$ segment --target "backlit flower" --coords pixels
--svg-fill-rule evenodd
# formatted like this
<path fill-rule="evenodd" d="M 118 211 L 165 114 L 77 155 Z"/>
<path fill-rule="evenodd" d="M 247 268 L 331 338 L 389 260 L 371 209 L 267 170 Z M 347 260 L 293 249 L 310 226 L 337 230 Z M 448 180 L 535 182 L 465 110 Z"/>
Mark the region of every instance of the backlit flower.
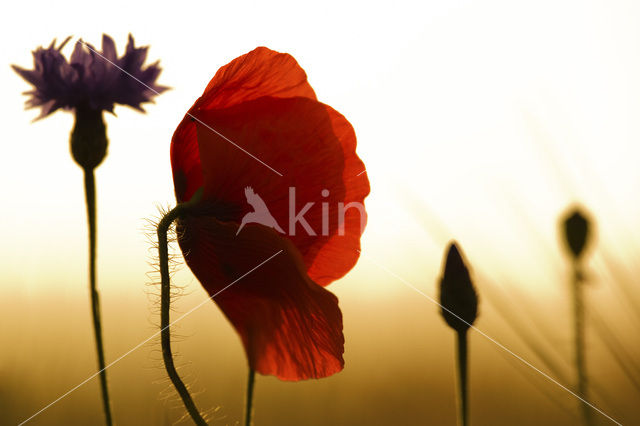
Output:
<path fill-rule="evenodd" d="M 30 96 L 26 103 L 27 108 L 41 107 L 40 119 L 59 109 L 69 110 L 74 113 L 75 121 L 70 137 L 70 148 L 73 159 L 83 169 L 89 242 L 89 281 L 91 305 L 103 404 L 107 425 L 111 425 L 112 421 L 103 342 L 96 268 L 96 251 L 97 245 L 95 169 L 107 156 L 108 140 L 103 111 L 113 112 L 114 104 L 128 105 L 143 112 L 142 103 L 151 101 L 152 97 L 167 88 L 155 84 L 160 71 L 158 63 L 143 67 L 148 47 L 136 48 L 130 34 L 125 54 L 119 58 L 113 41 L 108 35 L 103 35 L 101 52 L 96 51 L 92 46 L 81 41 L 77 42 L 69 60 L 61 52 L 70 37 L 56 47 L 55 39 L 47 49 L 40 47 L 33 52 L 35 68 L 28 70 L 12 65 L 13 69 L 28 82 L 33 85 L 33 89 L 25 93 Z"/>
<path fill-rule="evenodd" d="M 219 306 L 240 335 L 251 367 L 258 372 L 289 380 L 325 377 L 340 371 L 344 365 L 342 319 L 337 298 L 322 287 L 346 274 L 356 263 L 366 216 L 362 204 L 370 189 L 362 162 L 355 153 L 356 139 L 352 126 L 340 113 L 317 100 L 304 71 L 291 56 L 260 47 L 234 60 L 219 70 L 177 128 L 172 140 L 171 157 L 177 202 L 188 201 L 199 188 L 203 188 L 203 200 L 191 214 L 181 217 L 178 223 L 179 243 L 188 265 Z M 246 215 L 266 218 L 247 221 Z"/>
<path fill-rule="evenodd" d="M 141 103 L 150 102 L 156 94 L 167 89 L 163 86 L 157 85 L 156 80 L 161 71 L 157 61 L 145 67 L 144 63 L 146 59 L 148 47 L 135 47 L 133 38 L 130 34 L 123 57 L 117 57 L 115 44 L 111 37 L 105 34 L 102 39 L 102 50 L 99 52 L 92 46 L 81 41 L 77 42 L 69 60 L 60 52 L 71 37 L 66 38 L 57 48 L 54 40 L 48 48 L 40 47 L 33 52 L 34 62 L 34 69 L 27 70 L 12 64 L 13 69 L 28 82 L 34 86 L 33 90 L 24 93 L 30 96 L 26 103 L 27 108 L 41 107 L 40 119 L 59 109 L 73 109 L 79 107 L 85 107 L 93 110 L 113 112 L 114 104 L 127 105 L 142 111 Z"/>

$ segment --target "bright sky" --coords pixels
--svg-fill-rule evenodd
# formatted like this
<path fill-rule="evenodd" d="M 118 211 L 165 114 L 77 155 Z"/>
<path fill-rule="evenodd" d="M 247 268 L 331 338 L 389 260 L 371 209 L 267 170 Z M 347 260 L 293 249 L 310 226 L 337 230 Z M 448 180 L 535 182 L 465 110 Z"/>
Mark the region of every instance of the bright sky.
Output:
<path fill-rule="evenodd" d="M 157 99 L 144 116 L 123 107 L 116 109 L 119 118 L 109 117 L 110 155 L 98 172 L 101 251 L 108 254 L 110 248 L 139 251 L 135 229 L 154 212 L 153 203 L 173 203 L 167 147 L 174 128 L 219 66 L 260 44 L 293 54 L 306 70 L 319 98 L 349 117 L 359 137 L 359 152 L 368 167 L 373 192 L 368 201 L 371 220 L 364 242 L 371 248 L 400 247 L 386 243 L 414 239 L 419 225 L 441 245 L 453 234 L 470 250 L 488 255 L 486 240 L 495 242 L 495 256 L 504 251 L 524 257 L 532 248 L 522 244 L 523 212 L 543 237 L 552 242 L 556 217 L 569 203 L 579 199 L 598 214 L 615 220 L 609 232 L 622 235 L 640 211 L 636 189 L 640 179 L 632 158 L 638 158 L 640 126 L 634 118 L 640 109 L 638 29 L 634 19 L 640 11 L 634 2 L 538 2 L 530 5 L 495 2 L 430 2 L 400 3 L 392 8 L 377 3 L 353 4 L 323 2 L 302 9 L 298 2 L 258 2 L 244 5 L 196 3 L 171 10 L 129 3 L 111 3 L 97 14 L 80 2 L 63 7 L 43 3 L 34 14 L 31 6 L 14 2 L 2 19 L 3 63 L 31 64 L 30 49 L 71 34 L 98 45 L 102 31 L 111 34 L 122 51 L 129 30 L 140 44 L 151 44 L 149 60 L 160 59 L 164 70 L 159 82 L 175 88 Z M 62 241 L 76 245 L 68 233 L 83 234 L 75 225 L 84 219 L 79 171 L 68 156 L 67 146 L 72 117 L 63 111 L 31 126 L 35 111 L 23 112 L 20 92 L 28 88 L 7 66 L 0 71 L 5 140 L 2 158 L 3 199 L 21 207 L 4 211 L 3 234 L 15 253 L 48 253 Z M 416 197 L 452 230 L 447 236 L 435 223 L 423 223 L 425 215 L 405 202 Z M 50 211 L 55 223 L 41 220 Z"/>
<path fill-rule="evenodd" d="M 32 66 L 31 50 L 71 34 L 97 46 L 103 32 L 112 35 L 121 53 L 130 31 L 139 45 L 151 45 L 149 60 L 160 59 L 164 70 L 158 82 L 174 88 L 146 107 L 146 116 L 124 107 L 115 108 L 118 117 L 108 116 L 109 155 L 97 172 L 98 196 L 100 282 L 112 287 L 103 291 L 126 295 L 141 291 L 149 248 L 142 231 L 146 219 L 157 215 L 156 205 L 174 205 L 168 148 L 174 128 L 220 66 L 260 45 L 292 54 L 305 69 L 319 99 L 343 113 L 352 122 L 359 140 L 358 152 L 367 166 L 372 192 L 367 201 L 370 221 L 363 240 L 364 254 L 432 294 L 446 242 L 458 238 L 479 274 L 534 295 L 542 288 L 550 300 L 565 295 L 558 283 L 566 274 L 556 238 L 558 216 L 573 202 L 583 203 L 598 219 L 599 244 L 629 268 L 639 253 L 637 222 L 640 212 L 640 119 L 640 3 L 633 1 L 538 1 L 534 2 L 486 1 L 359 2 L 325 1 L 306 6 L 299 2 L 185 2 L 172 4 L 113 1 L 94 7 L 80 1 L 61 3 L 10 2 L 1 17 L 0 114 L 3 118 L 0 157 L 1 294 L 37 295 L 45 287 L 55 292 L 72 293 L 86 273 L 86 227 L 81 173 L 67 151 L 73 115 L 62 111 L 32 125 L 36 111 L 23 111 L 25 84 L 8 65 Z M 407 289 L 364 260 L 337 291 L 380 297 Z M 181 279 L 192 282 L 187 271 Z"/>

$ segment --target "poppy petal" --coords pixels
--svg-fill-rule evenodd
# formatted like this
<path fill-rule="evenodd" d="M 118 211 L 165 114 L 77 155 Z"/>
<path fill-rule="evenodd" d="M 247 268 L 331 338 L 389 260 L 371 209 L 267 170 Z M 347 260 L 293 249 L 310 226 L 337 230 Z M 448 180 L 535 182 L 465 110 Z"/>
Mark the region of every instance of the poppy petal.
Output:
<path fill-rule="evenodd" d="M 329 201 L 330 205 L 341 203 L 345 207 L 342 215 L 339 208 L 335 213 L 339 218 L 337 223 L 338 233 L 333 233 L 326 243 L 313 245 L 305 257 L 309 260 L 308 274 L 316 282 L 321 285 L 326 285 L 344 276 L 357 262 L 360 252 L 360 238 L 367 223 L 367 215 L 364 209 L 364 200 L 370 191 L 370 187 L 364 164 L 356 154 L 356 136 L 353 128 L 344 116 L 329 106 L 324 105 L 332 124 L 334 134 L 341 144 L 344 158 L 344 169 L 342 175 L 342 180 L 345 190 L 344 195 L 341 200 L 333 199 Z"/>
<path fill-rule="evenodd" d="M 196 122 L 199 155 L 203 176 L 204 196 L 216 206 L 214 214 L 219 220 L 240 222 L 244 215 L 253 211 L 244 196 L 244 187 L 251 187 L 263 199 L 271 214 L 303 256 L 311 278 L 322 286 L 345 275 L 357 261 L 360 237 L 366 221 L 363 202 L 370 189 L 366 174 L 357 175 L 365 168 L 355 153 L 356 138 L 351 126 L 345 118 L 333 109 L 319 102 L 300 97 L 285 99 L 263 97 L 221 110 L 200 111 L 198 119 L 233 141 L 241 141 L 243 149 L 251 153 L 255 159 L 236 147 L 206 126 Z M 341 206 L 348 206 L 353 202 L 356 206 L 346 209 L 342 224 Z M 283 175 L 274 173 L 270 166 Z M 300 220 L 291 219 L 300 214 Z M 310 207 L 302 214 L 306 206 Z"/>
<path fill-rule="evenodd" d="M 300 97 L 316 100 L 315 93 L 307 81 L 307 75 L 294 58 L 288 54 L 276 52 L 265 47 L 258 47 L 252 51 L 235 59 L 219 69 L 206 88 L 202 96 L 196 103 L 197 110 L 216 109 L 225 108 L 265 96 L 281 98 Z"/>
<path fill-rule="evenodd" d="M 202 172 L 196 134 L 196 124 L 186 115 L 174 133 L 171 144 L 170 153 L 174 184 L 176 198 L 179 203 L 189 201 L 197 189 L 201 187 L 203 183 Z"/>
<path fill-rule="evenodd" d="M 238 225 L 234 223 L 223 223 L 210 216 L 187 216 L 178 222 L 179 243 L 187 264 L 227 317 L 241 337 L 251 367 L 261 374 L 272 375 L 284 380 L 297 380 L 326 377 L 340 371 L 344 364 L 343 355 L 344 339 L 342 332 L 342 318 L 337 299 L 333 294 L 313 282 L 306 273 L 303 260 L 293 244 L 274 230 L 261 225 L 249 224 L 236 236 Z"/>

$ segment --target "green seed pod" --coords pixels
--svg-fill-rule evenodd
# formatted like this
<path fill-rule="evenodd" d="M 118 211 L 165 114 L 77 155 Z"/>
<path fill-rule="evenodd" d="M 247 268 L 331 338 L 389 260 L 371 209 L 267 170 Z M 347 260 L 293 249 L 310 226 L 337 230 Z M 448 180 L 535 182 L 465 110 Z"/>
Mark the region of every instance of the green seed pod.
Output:
<path fill-rule="evenodd" d="M 448 325 L 458 332 L 464 332 L 473 324 L 477 317 L 478 309 L 478 297 L 470 277 L 469 271 L 465 264 L 463 259 L 455 242 L 452 242 L 449 247 L 444 267 L 443 275 L 440 282 L 440 303 L 442 307 L 441 314 Z"/>

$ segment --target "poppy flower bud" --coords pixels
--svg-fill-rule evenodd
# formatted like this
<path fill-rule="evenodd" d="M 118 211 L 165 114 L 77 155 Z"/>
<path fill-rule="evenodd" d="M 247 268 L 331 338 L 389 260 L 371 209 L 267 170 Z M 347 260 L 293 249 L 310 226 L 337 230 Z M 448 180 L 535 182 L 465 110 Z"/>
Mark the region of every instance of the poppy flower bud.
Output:
<path fill-rule="evenodd" d="M 583 253 L 589 237 L 589 221 L 585 216 L 581 214 L 579 210 L 574 210 L 564 221 L 565 240 L 573 256 L 576 260 L 580 258 Z"/>
<path fill-rule="evenodd" d="M 70 141 L 72 155 L 76 163 L 85 169 L 93 169 L 99 165 L 106 156 L 108 143 L 106 132 L 106 126 L 104 122 L 102 110 L 98 110 L 84 106 L 75 107 L 75 122 Z"/>
<path fill-rule="evenodd" d="M 469 271 L 465 264 L 457 246 L 455 242 L 450 244 L 444 267 L 444 271 L 440 284 L 440 303 L 442 307 L 441 314 L 448 325 L 458 332 L 465 332 L 474 322 L 477 317 L 478 305 L 478 298 L 470 277 Z"/>

